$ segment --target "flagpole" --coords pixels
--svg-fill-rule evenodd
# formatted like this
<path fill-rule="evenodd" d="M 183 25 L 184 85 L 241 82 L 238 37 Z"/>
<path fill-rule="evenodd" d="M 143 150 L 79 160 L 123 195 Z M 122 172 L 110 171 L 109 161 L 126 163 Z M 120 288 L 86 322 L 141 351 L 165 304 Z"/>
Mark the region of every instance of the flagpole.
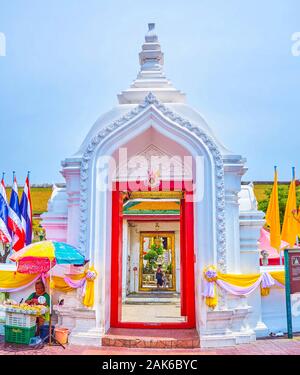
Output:
<path fill-rule="evenodd" d="M 295 167 L 292 167 L 292 171 L 293 179 L 294 181 L 296 177 L 295 174 Z M 296 239 L 296 245 L 298 248 L 299 244 L 299 238 L 297 234 Z"/>
<path fill-rule="evenodd" d="M 49 307 L 50 309 L 49 314 L 50 312 L 49 319 L 49 346 L 53 345 L 52 344 L 52 297 L 51 292 L 52 276 L 51 261 L 49 258 L 50 264 L 50 277 L 49 288 L 50 300 Z"/>
<path fill-rule="evenodd" d="M 10 256 L 12 255 L 13 251 L 13 244 L 14 234 L 12 230 L 11 236 L 12 242 L 10 244 Z M 13 180 L 11 193 L 12 195 L 14 181 L 15 175 L 15 171 L 13 171 Z"/>
<path fill-rule="evenodd" d="M 279 246 L 279 255 L 280 265 L 284 264 L 283 263 L 282 258 L 282 253 L 280 245 Z M 275 164 L 274 169 L 274 173 L 276 176 L 277 171 L 277 167 Z M 274 190 L 274 186 L 273 184 L 273 188 Z"/>
<path fill-rule="evenodd" d="M 12 242 L 8 242 L 9 254 L 8 258 L 6 258 L 6 263 L 12 263 L 9 258 L 12 254 Z M 5 174 L 4 170 L 2 173 L 2 179 L 4 185 Z M 4 250 L 7 245 L 6 243 L 5 243 L 3 243 L 4 247 Z M 6 194 L 6 186 L 5 188 L 5 196 Z M 8 207 L 8 202 L 6 202 L 7 204 Z"/>
<path fill-rule="evenodd" d="M 12 241 L 10 247 L 10 253 L 12 256 L 13 251 L 13 247 L 14 233 L 12 233 Z M 13 171 L 13 180 L 11 193 L 12 195 L 14 183 L 15 177 L 15 171 Z"/>
<path fill-rule="evenodd" d="M 292 175 L 294 181 L 296 177 L 295 176 L 295 168 L 293 165 L 292 170 Z M 296 237 L 296 244 L 298 247 L 298 234 Z"/>
<path fill-rule="evenodd" d="M 9 244 L 9 255 L 10 253 L 9 258 L 13 255 L 13 242 L 14 234 L 12 231 L 11 236 L 11 242 Z M 13 182 L 14 184 L 15 171 L 13 171 Z M 5 172 L 3 172 L 3 177 L 4 179 Z M 9 260 L 10 263 L 14 263 L 13 262 Z M 12 185 L 12 189 L 13 189 L 13 183 Z M 12 194 L 12 190 L 11 191 Z"/>

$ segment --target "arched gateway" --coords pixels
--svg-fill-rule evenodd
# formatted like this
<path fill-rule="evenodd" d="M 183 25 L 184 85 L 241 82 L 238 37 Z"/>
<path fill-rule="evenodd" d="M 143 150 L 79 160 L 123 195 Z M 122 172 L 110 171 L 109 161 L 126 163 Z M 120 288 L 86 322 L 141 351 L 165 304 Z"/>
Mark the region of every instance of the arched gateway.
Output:
<path fill-rule="evenodd" d="M 139 57 L 141 68 L 137 78 L 129 88 L 118 95 L 119 105 L 99 118 L 90 131 L 76 155 L 64 160 L 62 173 L 65 178 L 68 207 L 65 217 L 56 218 L 56 224 L 53 228 L 53 213 L 44 214 L 43 222 L 49 237 L 57 237 L 79 247 L 94 266 L 98 274 L 95 292 L 95 306 L 89 310 L 78 307 L 65 314 L 70 319 L 75 319 L 70 342 L 100 345 L 101 339 L 111 327 L 142 328 L 195 328 L 201 338 L 201 345 L 214 346 L 220 338 L 225 342 L 250 341 L 255 337 L 253 329 L 248 325 L 242 325 L 250 311 L 247 302 L 221 296 L 218 308 L 208 312 L 202 297 L 202 272 L 205 265 L 216 264 L 221 272 L 238 272 L 246 270 L 240 260 L 248 258 L 247 268 L 256 271 L 258 255 L 256 250 L 241 252 L 240 239 L 240 212 L 238 202 L 238 194 L 241 189 L 241 177 L 245 171 L 245 160 L 227 150 L 217 139 L 201 115 L 185 103 L 185 95 L 174 88 L 163 72 L 163 56 L 153 24 L 149 24 L 149 29 Z M 250 241 L 255 242 L 262 217 L 258 214 L 251 224 L 254 231 Z M 251 318 L 255 328 L 260 320 L 260 306 Z M 232 314 L 236 314 L 233 325 Z"/>

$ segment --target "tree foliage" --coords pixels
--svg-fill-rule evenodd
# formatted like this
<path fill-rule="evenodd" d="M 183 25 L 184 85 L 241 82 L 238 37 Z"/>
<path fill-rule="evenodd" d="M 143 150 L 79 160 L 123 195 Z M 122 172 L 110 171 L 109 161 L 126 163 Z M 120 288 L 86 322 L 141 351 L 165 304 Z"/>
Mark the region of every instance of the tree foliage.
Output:
<path fill-rule="evenodd" d="M 163 254 L 163 247 L 161 246 L 157 246 L 156 244 L 152 244 L 150 249 L 144 257 L 144 259 L 150 261 L 148 262 L 153 262 L 157 260 L 158 256 Z"/>

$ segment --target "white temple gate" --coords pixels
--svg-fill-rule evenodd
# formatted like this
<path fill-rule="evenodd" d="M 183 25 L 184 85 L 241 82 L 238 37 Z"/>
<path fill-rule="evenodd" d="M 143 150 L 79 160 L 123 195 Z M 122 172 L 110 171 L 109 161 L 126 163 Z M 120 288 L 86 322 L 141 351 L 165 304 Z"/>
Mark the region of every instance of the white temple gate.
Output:
<path fill-rule="evenodd" d="M 140 55 L 140 71 L 136 79 L 129 88 L 118 95 L 119 104 L 99 118 L 89 132 L 77 153 L 62 162 L 62 173 L 66 181 L 66 188 L 56 192 L 48 212 L 43 215 L 43 224 L 49 239 L 58 237 L 80 248 L 96 269 L 98 273 L 94 308 L 90 310 L 73 306 L 65 313 L 74 328 L 69 339 L 72 343 L 101 345 L 101 339 L 111 327 L 112 263 L 119 261 L 111 257 L 114 239 L 112 235 L 112 195 L 108 181 L 123 183 L 128 177 L 120 172 L 124 160 L 121 156 L 123 148 L 127 151 L 126 163 L 137 156 L 177 158 L 175 164 L 185 171 L 180 163 L 187 156 L 191 162 L 187 174 L 181 178 L 195 184 L 196 198 L 193 205 L 194 261 L 194 283 L 195 327 L 200 337 L 200 346 L 215 346 L 230 345 L 255 340 L 256 336 L 265 335 L 266 329 L 261 317 L 261 297 L 257 292 L 248 298 L 234 297 L 221 294 L 217 308 L 213 311 L 208 309 L 202 297 L 202 271 L 205 266 L 215 264 L 223 273 L 259 273 L 259 252 L 257 246 L 259 231 L 264 222 L 262 213 L 257 211 L 252 186 L 241 186 L 241 178 L 246 171 L 244 158 L 226 149 L 214 134 L 202 116 L 187 104 L 185 94 L 174 88 L 163 72 L 163 55 L 153 24 L 150 24 Z M 127 217 L 123 233 L 123 252 L 125 260 L 131 254 L 131 260 L 123 262 L 122 279 L 122 296 L 124 300 L 128 291 L 138 291 L 132 278 L 134 267 L 138 267 L 135 253 L 125 247 L 130 243 L 133 249 L 137 241 L 126 237 L 133 233 L 132 223 L 139 227 L 138 232 L 154 231 L 153 223 L 143 224 Z M 167 224 L 158 217 L 153 217 L 153 222 L 158 222 L 165 232 L 177 232 L 175 251 L 178 269 L 172 274 L 180 281 L 180 227 L 175 222 L 167 228 Z M 149 166 L 139 169 L 139 176 L 145 182 L 149 176 Z M 168 180 L 160 170 L 158 178 L 161 182 Z M 182 284 L 178 281 L 174 290 L 180 293 Z M 134 180 L 134 167 L 129 176 Z M 176 173 L 172 177 L 173 182 L 177 180 Z M 60 200 L 60 208 L 54 205 Z M 110 163 L 111 159 L 115 161 L 114 167 Z"/>

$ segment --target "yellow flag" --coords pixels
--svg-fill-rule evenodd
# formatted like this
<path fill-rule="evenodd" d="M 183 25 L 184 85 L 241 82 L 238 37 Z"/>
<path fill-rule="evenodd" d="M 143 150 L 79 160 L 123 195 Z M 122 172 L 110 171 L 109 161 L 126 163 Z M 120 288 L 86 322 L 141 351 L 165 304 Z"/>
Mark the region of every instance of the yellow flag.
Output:
<path fill-rule="evenodd" d="M 290 185 L 289 190 L 288 198 L 287 202 L 282 230 L 282 240 L 288 242 L 292 247 L 295 245 L 296 239 L 298 232 L 298 223 L 296 219 L 295 218 L 295 214 L 297 209 L 296 200 L 296 186 L 295 179 L 293 179 Z"/>
<path fill-rule="evenodd" d="M 296 218 L 298 222 L 298 234 L 300 237 L 300 207 L 299 205 L 297 216 L 296 214 Z"/>
<path fill-rule="evenodd" d="M 281 240 L 280 229 L 280 215 L 279 211 L 278 190 L 278 175 L 277 170 L 275 171 L 274 182 L 273 187 L 266 215 L 266 223 L 269 225 L 270 229 L 270 245 L 274 248 L 280 251 Z"/>

